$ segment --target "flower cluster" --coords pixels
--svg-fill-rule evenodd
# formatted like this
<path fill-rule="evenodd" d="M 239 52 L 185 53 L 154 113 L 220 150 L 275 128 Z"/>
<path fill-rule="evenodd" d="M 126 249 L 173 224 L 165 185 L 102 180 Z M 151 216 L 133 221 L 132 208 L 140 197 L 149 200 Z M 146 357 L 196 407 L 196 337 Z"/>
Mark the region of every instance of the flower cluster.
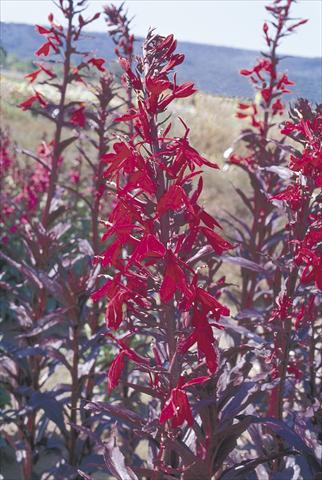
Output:
<path fill-rule="evenodd" d="M 41 163 L 36 163 L 33 167 L 26 168 L 23 173 L 19 168 L 17 156 L 11 151 L 12 147 L 9 135 L 5 132 L 0 132 L 1 138 L 0 162 L 1 170 L 1 189 L 2 211 L 0 217 L 0 221 L 4 228 L 12 233 L 16 232 L 18 228 L 28 223 L 38 208 L 41 200 L 48 187 L 49 177 L 49 170 L 45 152 L 43 153 L 45 146 L 48 151 L 48 148 L 44 142 L 38 147 L 38 153 Z M 3 240 L 8 241 L 9 236 L 5 236 Z"/>
<path fill-rule="evenodd" d="M 273 198 L 281 200 L 294 211 L 293 218 L 289 225 L 289 229 L 292 233 L 292 242 L 294 246 L 294 260 L 297 266 L 303 266 L 301 280 L 303 284 L 315 284 L 318 289 L 322 290 L 322 255 L 320 247 L 322 239 L 322 219 L 319 211 L 321 202 L 321 198 L 317 191 L 322 185 L 322 112 L 319 107 L 314 111 L 305 100 L 299 100 L 291 112 L 291 119 L 282 126 L 282 133 L 301 145 L 302 151 L 294 149 L 289 161 L 289 168 L 293 175 L 293 182 Z"/>
<path fill-rule="evenodd" d="M 189 130 L 182 121 L 185 132 L 181 138 L 170 137 L 171 123 L 161 130 L 159 116 L 174 99 L 190 96 L 195 90 L 191 83 L 178 85 L 175 75 L 171 80 L 171 71 L 183 61 L 183 56 L 175 53 L 176 43 L 172 35 L 165 38 L 151 32 L 145 41 L 143 57 L 139 59 L 136 69 L 132 70 L 127 60 L 121 57 L 120 63 L 124 71 L 123 79 L 130 84 L 137 94 L 137 106 L 116 119 L 117 123 L 133 121 L 134 132 L 131 137 L 121 138 L 114 144 L 112 152 L 102 156 L 106 166 L 104 174 L 105 179 L 115 179 L 116 195 L 113 210 L 107 219 L 102 221 L 106 229 L 102 240 L 109 240 L 108 246 L 98 259 L 103 268 L 114 267 L 116 273 L 91 296 L 96 301 L 107 296 L 106 325 L 109 330 L 128 330 L 127 343 L 135 334 L 152 336 L 158 340 L 153 350 L 154 359 L 137 355 L 124 341 L 116 340 L 121 349 L 108 372 L 108 384 L 110 390 L 116 387 L 121 377 L 125 356 L 148 377 L 150 385 L 163 405 L 159 423 L 171 420 L 173 429 L 185 421 L 192 426 L 193 420 L 186 390 L 209 379 L 217 371 L 218 362 L 215 337 L 212 328 L 220 328 L 220 315 L 229 315 L 229 309 L 221 304 L 213 293 L 203 287 L 203 280 L 191 261 L 192 256 L 198 256 L 202 246 L 208 245 L 217 256 L 233 247 L 216 231 L 221 226 L 197 203 L 202 190 L 202 178 L 198 181 L 196 189 L 192 192 L 192 180 L 199 176 L 204 165 L 218 169 L 194 149 L 189 140 Z M 186 363 L 186 355 L 197 355 L 199 359 L 198 368 Z"/>
<path fill-rule="evenodd" d="M 269 413 L 282 418 L 282 404 L 288 377 L 294 375 L 297 382 L 305 375 L 305 357 L 310 355 L 306 352 L 314 339 L 314 327 L 317 316 L 316 310 L 320 300 L 320 293 L 322 289 L 322 261 L 321 248 L 322 242 L 321 197 L 317 190 L 320 183 L 321 167 L 321 118 L 321 110 L 319 105 L 314 111 L 306 100 L 299 100 L 291 110 L 290 119 L 284 123 L 281 130 L 283 134 L 291 138 L 294 144 L 299 144 L 301 149 L 296 149 L 292 145 L 288 168 L 290 173 L 288 185 L 284 186 L 281 192 L 271 197 L 272 202 L 283 202 L 288 220 L 286 227 L 288 238 L 282 254 L 279 259 L 279 264 L 283 266 L 283 271 L 284 282 L 271 317 L 275 330 L 273 351 L 271 359 L 274 377 L 279 378 L 280 383 L 272 393 L 270 400 Z M 289 400 L 293 398 L 290 392 Z M 293 356 L 289 355 L 293 349 Z"/>

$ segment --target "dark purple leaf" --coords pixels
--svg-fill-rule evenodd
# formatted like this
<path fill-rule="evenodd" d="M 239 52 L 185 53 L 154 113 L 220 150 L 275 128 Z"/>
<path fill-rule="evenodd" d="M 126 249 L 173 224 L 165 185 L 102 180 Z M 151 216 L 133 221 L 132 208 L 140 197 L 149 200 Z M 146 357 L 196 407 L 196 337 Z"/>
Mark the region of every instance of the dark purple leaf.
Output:
<path fill-rule="evenodd" d="M 98 413 L 105 413 L 113 417 L 117 418 L 121 420 L 126 424 L 132 427 L 142 428 L 144 424 L 143 420 L 140 416 L 133 412 L 119 405 L 111 404 L 107 402 L 88 402 L 84 408 L 91 411 Z"/>
<path fill-rule="evenodd" d="M 242 257 L 232 256 L 225 256 L 225 255 L 220 257 L 220 259 L 224 262 L 225 262 L 238 265 L 242 267 L 243 268 L 257 272 L 262 274 L 267 275 L 266 271 L 263 267 L 252 261 Z"/>
<path fill-rule="evenodd" d="M 115 440 L 111 439 L 108 446 L 105 447 L 104 453 L 104 457 L 106 465 L 111 474 L 114 475 L 117 480 L 138 480 L 138 478 L 135 474 L 132 469 L 126 466 L 124 456 L 118 446 L 115 445 Z"/>
<path fill-rule="evenodd" d="M 253 417 L 252 422 L 255 423 L 259 423 L 263 424 L 272 430 L 277 434 L 291 447 L 295 448 L 306 456 L 309 463 L 313 469 L 313 470 L 317 472 L 321 471 L 322 466 L 321 462 L 317 459 L 313 450 L 309 447 L 307 445 L 298 434 L 294 431 L 284 422 L 270 417 L 262 418 Z"/>
<path fill-rule="evenodd" d="M 238 413 L 245 408 L 247 400 L 250 395 L 250 391 L 256 386 L 256 382 L 245 382 L 240 385 L 238 389 L 231 398 L 228 404 L 222 412 L 221 416 L 221 420 L 224 421 L 228 418 L 232 418 Z"/>
<path fill-rule="evenodd" d="M 34 392 L 31 396 L 29 404 L 34 408 L 39 409 L 43 409 L 47 417 L 57 425 L 62 432 L 66 432 L 65 425 L 62 410 L 62 405 L 48 392 Z"/>

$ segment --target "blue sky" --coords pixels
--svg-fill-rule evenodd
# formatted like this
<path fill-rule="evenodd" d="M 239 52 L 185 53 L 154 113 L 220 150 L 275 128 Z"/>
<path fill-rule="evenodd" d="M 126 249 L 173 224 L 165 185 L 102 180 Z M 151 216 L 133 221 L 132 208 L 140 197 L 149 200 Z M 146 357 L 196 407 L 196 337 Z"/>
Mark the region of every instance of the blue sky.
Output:
<path fill-rule="evenodd" d="M 163 35 L 173 33 L 177 39 L 193 42 L 253 49 L 259 49 L 263 46 L 261 24 L 269 16 L 265 9 L 266 0 L 128 0 L 127 5 L 130 16 L 135 16 L 132 27 L 135 34 L 143 37 L 150 26 L 157 27 L 158 32 Z M 322 0 L 298 0 L 292 9 L 293 17 L 308 18 L 309 22 L 299 28 L 298 33 L 286 38 L 279 52 L 288 54 L 314 57 L 322 55 Z M 0 0 L 1 21 L 24 23 L 46 23 L 48 12 L 57 10 L 50 0 Z M 89 0 L 88 15 L 100 10 L 107 0 Z M 101 17 L 91 28 L 98 31 L 105 31 L 105 22 Z M 114 4 L 122 3 L 114 0 Z"/>

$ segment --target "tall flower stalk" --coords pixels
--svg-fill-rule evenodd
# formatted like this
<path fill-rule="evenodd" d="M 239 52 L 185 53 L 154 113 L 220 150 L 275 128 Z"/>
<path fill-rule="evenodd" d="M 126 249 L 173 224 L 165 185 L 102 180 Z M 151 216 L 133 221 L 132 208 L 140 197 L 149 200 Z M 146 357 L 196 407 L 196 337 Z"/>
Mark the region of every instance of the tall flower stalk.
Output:
<path fill-rule="evenodd" d="M 137 96 L 137 107 L 115 120 L 121 122 L 134 121 L 134 134 L 129 137 L 121 137 L 114 145 L 114 152 L 104 155 L 103 159 L 107 166 L 104 174 L 105 178 L 115 177 L 116 193 L 113 212 L 103 221 L 106 229 L 103 239 L 109 239 L 109 245 L 99 258 L 102 268 L 114 267 L 116 273 L 91 296 L 96 301 L 107 296 L 106 325 L 119 350 L 108 372 L 108 388 L 110 393 L 120 382 L 125 358 L 129 359 L 134 369 L 143 372 L 140 381 L 128 385 L 136 391 L 145 393 L 157 399 L 161 409 L 158 422 L 155 427 L 159 445 L 153 467 L 169 473 L 180 465 L 180 454 L 172 444 L 171 438 L 181 436 L 178 429 L 185 423 L 196 429 L 191 409 L 190 391 L 199 396 L 197 386 L 209 381 L 218 368 L 217 346 L 213 328 L 221 328 L 219 323 L 221 315 L 229 315 L 229 309 L 221 304 L 216 297 L 216 284 L 208 291 L 204 288 L 205 280 L 198 272 L 197 265 L 203 254 L 202 248 L 208 245 L 218 256 L 233 247 L 216 231 L 222 227 L 197 202 L 202 190 L 202 178 L 194 189 L 191 180 L 199 177 L 203 166 L 219 168 L 199 154 L 189 143 L 189 128 L 182 122 L 184 133 L 181 138 L 170 137 L 171 123 L 163 119 L 167 106 L 177 98 L 187 97 L 196 92 L 192 83 L 178 84 L 175 75 L 170 79 L 171 71 L 183 61 L 183 55 L 175 53 L 176 43 L 173 36 L 163 37 L 150 32 L 143 46 L 143 54 L 133 72 L 127 59 L 120 57 L 120 63 L 124 71 L 124 79 L 131 85 Z M 129 348 L 129 339 L 136 338 L 140 349 Z M 152 338 L 152 342 L 141 342 L 145 338 Z M 120 331 L 117 338 L 111 331 Z"/>
<path fill-rule="evenodd" d="M 253 68 L 242 69 L 240 74 L 249 78 L 256 91 L 255 102 L 240 102 L 236 116 L 249 122 L 249 128 L 243 130 L 240 137 L 247 154 L 239 155 L 231 153 L 228 161 L 242 170 L 248 176 L 250 187 L 250 193 L 236 189 L 237 194 L 244 205 L 249 220 L 231 218 L 240 244 L 240 255 L 262 267 L 267 268 L 279 244 L 280 234 L 280 220 L 268 198 L 278 192 L 281 185 L 281 179 L 276 169 L 286 164 L 285 153 L 281 148 L 278 141 L 271 140 L 276 124 L 285 111 L 284 95 L 292 92 L 288 89 L 295 84 L 288 77 L 286 73 L 279 73 L 279 67 L 280 59 L 277 53 L 278 48 L 282 40 L 307 20 L 295 21 L 289 16 L 293 0 L 286 0 L 282 2 L 278 0 L 267 6 L 266 10 L 271 14 L 272 20 L 268 23 L 264 22 L 263 31 L 267 50 L 257 62 Z M 268 290 L 274 293 L 278 292 L 280 278 L 264 274 L 262 269 L 251 269 L 241 267 L 242 282 L 238 309 L 246 311 L 255 305 L 266 304 L 272 300 L 262 287 L 263 283 L 268 285 Z"/>

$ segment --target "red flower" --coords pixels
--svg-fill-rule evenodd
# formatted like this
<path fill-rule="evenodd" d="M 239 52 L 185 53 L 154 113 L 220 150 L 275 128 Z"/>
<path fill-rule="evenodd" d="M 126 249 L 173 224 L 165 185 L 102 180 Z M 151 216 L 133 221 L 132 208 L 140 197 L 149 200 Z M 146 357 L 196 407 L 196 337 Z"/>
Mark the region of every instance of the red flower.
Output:
<path fill-rule="evenodd" d="M 171 392 L 170 398 L 162 409 L 159 420 L 161 424 L 166 422 L 167 420 L 171 420 L 172 429 L 182 425 L 186 420 L 189 426 L 193 426 L 193 419 L 191 409 L 188 400 L 187 395 L 182 389 L 178 388 L 174 388 Z"/>
<path fill-rule="evenodd" d="M 126 352 L 127 351 L 123 350 L 118 354 L 116 356 L 109 367 L 107 381 L 108 391 L 111 392 L 118 384 L 122 373 L 124 369 L 124 357 L 126 356 Z"/>
<path fill-rule="evenodd" d="M 271 200 L 285 201 L 286 202 L 290 205 L 291 209 L 296 210 L 302 205 L 303 199 L 303 193 L 301 187 L 297 184 L 295 185 L 291 185 L 289 186 L 283 191 L 278 194 L 271 197 Z"/>
<path fill-rule="evenodd" d="M 251 105 L 239 102 L 238 104 L 238 108 L 242 110 L 245 110 L 251 107 Z"/>
<path fill-rule="evenodd" d="M 188 142 L 187 136 L 186 136 L 178 140 L 172 142 L 171 146 L 168 146 L 164 153 L 175 154 L 175 158 L 173 159 L 171 167 L 167 169 L 173 177 L 177 177 L 180 171 L 183 170 L 183 171 L 188 167 L 191 171 L 195 171 L 195 164 L 199 167 L 204 165 L 208 166 L 212 168 L 219 168 L 217 164 L 209 161 L 198 153 Z"/>
<path fill-rule="evenodd" d="M 270 88 L 265 88 L 261 90 L 261 94 L 266 103 L 268 103 L 271 97 L 272 91 Z"/>
<path fill-rule="evenodd" d="M 283 93 L 290 93 L 290 90 L 286 89 L 285 86 L 292 86 L 296 84 L 294 82 L 289 80 L 287 75 L 285 74 L 283 74 L 279 80 L 277 85 L 277 89 L 282 90 Z"/>
<path fill-rule="evenodd" d="M 151 234 L 147 234 L 140 240 L 138 245 L 134 251 L 130 259 L 129 258 L 128 266 L 135 262 L 139 262 L 146 257 L 151 258 L 151 257 L 156 258 L 160 258 L 164 256 L 166 252 L 166 250 L 164 246 L 155 236 Z"/>
<path fill-rule="evenodd" d="M 36 25 L 36 30 L 37 30 L 39 34 L 44 35 L 46 35 L 51 34 L 51 30 L 49 30 L 46 28 L 42 26 L 38 25 Z"/>
<path fill-rule="evenodd" d="M 108 334 L 112 339 L 116 341 L 121 348 L 121 350 L 116 356 L 109 367 L 107 384 L 108 382 L 108 391 L 111 392 L 118 384 L 121 376 L 124 369 L 124 361 L 125 357 L 127 357 L 136 363 L 142 365 L 149 365 L 149 360 L 139 355 L 133 350 L 128 347 L 123 341 L 116 338 L 112 335 Z"/>
<path fill-rule="evenodd" d="M 169 80 L 163 78 L 158 76 L 156 77 L 147 76 L 146 81 L 146 87 L 149 92 L 149 107 L 151 111 L 151 112 L 155 113 L 158 107 L 159 107 L 158 102 L 159 95 L 164 91 L 170 88 L 171 84 Z"/>
<path fill-rule="evenodd" d="M 44 56 L 48 56 L 51 48 L 57 53 L 58 51 L 57 47 L 50 41 L 48 41 L 42 45 L 35 53 L 35 55 L 39 56 L 43 55 Z"/>
<path fill-rule="evenodd" d="M 219 319 L 221 315 L 226 316 L 230 316 L 230 309 L 223 305 L 214 297 L 203 289 L 198 287 L 196 289 L 196 300 L 202 307 L 203 311 L 206 311 L 207 313 L 212 312 L 215 319 Z"/>
<path fill-rule="evenodd" d="M 121 254 L 122 246 L 121 242 L 117 241 L 116 241 L 107 247 L 107 248 L 102 255 L 102 258 L 101 263 L 104 268 L 110 265 L 117 266 L 119 262 L 119 258 Z"/>
<path fill-rule="evenodd" d="M 19 105 L 22 110 L 26 110 L 32 106 L 35 102 L 39 102 L 39 103 L 41 107 L 45 107 L 47 106 L 47 102 L 45 100 L 42 96 L 42 95 L 35 91 L 35 94 L 30 97 Z"/>
<path fill-rule="evenodd" d="M 185 205 L 188 210 L 193 214 L 193 210 L 189 200 L 184 190 L 181 186 L 175 185 L 171 185 L 168 190 L 160 199 L 157 206 L 157 212 L 160 217 L 169 210 L 178 210 Z"/>
<path fill-rule="evenodd" d="M 143 192 L 151 194 L 155 194 L 156 188 L 155 184 L 154 184 L 146 170 L 142 166 L 141 170 L 135 172 L 128 177 L 128 181 L 126 185 L 120 192 L 120 194 L 124 194 L 136 188 L 140 188 Z"/>
<path fill-rule="evenodd" d="M 82 106 L 81 107 L 73 112 L 71 116 L 69 121 L 73 124 L 81 127 L 82 129 L 85 125 L 86 119 L 84 112 L 86 107 Z"/>
<path fill-rule="evenodd" d="M 164 406 L 161 412 L 159 420 L 161 424 L 166 422 L 167 420 L 171 420 L 171 424 L 172 428 L 180 427 L 186 420 L 189 426 L 193 426 L 193 419 L 190 404 L 189 406 L 188 398 L 186 392 L 182 389 L 188 388 L 191 386 L 203 383 L 209 379 L 209 377 L 199 377 L 185 383 L 184 383 L 184 377 L 180 377 L 177 387 L 172 389 L 170 396 L 168 400 Z"/>
<path fill-rule="evenodd" d="M 209 228 L 207 227 L 199 227 L 199 231 L 205 235 L 209 243 L 212 247 L 217 255 L 221 255 L 223 252 L 231 249 L 234 248 L 232 244 L 225 240 L 219 235 Z"/>
<path fill-rule="evenodd" d="M 96 67 L 99 71 L 103 72 L 107 70 L 106 69 L 103 65 L 105 62 L 106 61 L 102 58 L 91 58 L 88 62 L 88 64 L 91 64 Z"/>
<path fill-rule="evenodd" d="M 114 153 L 109 153 L 102 156 L 102 161 L 107 163 L 111 163 L 111 165 L 104 173 L 105 178 L 110 177 L 116 172 L 118 172 L 132 156 L 131 150 L 125 142 L 117 142 L 113 144 Z"/>
<path fill-rule="evenodd" d="M 135 75 L 132 71 L 128 60 L 120 56 L 119 61 L 119 62 L 128 77 L 131 84 L 135 90 L 142 90 L 142 84 L 140 78 Z"/>
<path fill-rule="evenodd" d="M 244 76 L 248 76 L 252 75 L 253 71 L 252 70 L 242 69 L 240 70 L 240 74 Z"/>
<path fill-rule="evenodd" d="M 301 276 L 301 282 L 304 284 L 316 283 L 315 284 L 317 288 L 322 291 L 322 254 L 318 252 L 314 252 L 304 248 L 301 248 L 301 258 L 302 262 L 306 264 L 304 268 L 303 272 Z"/>
<path fill-rule="evenodd" d="M 236 114 L 235 114 L 237 118 L 243 119 L 248 117 L 250 115 L 240 112 L 236 112 Z"/>
<path fill-rule="evenodd" d="M 195 309 L 193 317 L 193 321 L 194 329 L 192 333 L 184 340 L 180 342 L 178 348 L 181 353 L 186 353 L 196 342 L 199 356 L 205 356 L 206 363 L 208 368 L 211 373 L 215 373 L 218 368 L 218 357 L 214 345 L 215 340 L 213 334 L 212 328 L 207 319 L 204 313 L 196 309 Z"/>
<path fill-rule="evenodd" d="M 185 56 L 182 54 L 174 54 L 168 62 L 162 69 L 160 72 L 161 74 L 169 72 L 172 69 L 176 66 L 180 64 L 184 61 Z"/>
<path fill-rule="evenodd" d="M 197 91 L 194 87 L 194 83 L 190 82 L 187 82 L 183 84 L 178 86 L 176 84 L 173 90 L 173 94 L 175 98 L 184 98 L 190 96 L 196 92 Z"/>
<path fill-rule="evenodd" d="M 194 85 L 192 82 L 188 82 L 183 84 L 179 86 L 177 86 L 174 78 L 174 83 L 172 89 L 172 93 L 164 97 L 164 99 L 158 104 L 160 111 L 164 110 L 174 99 L 179 98 L 184 98 L 189 96 L 193 94 L 197 91 L 194 87 Z"/>
<path fill-rule="evenodd" d="M 182 294 L 188 298 L 191 298 L 193 294 L 187 284 L 186 278 L 184 273 L 180 266 L 176 257 L 172 252 L 168 252 L 166 263 L 166 267 L 164 272 L 164 276 L 160 291 L 160 297 L 163 303 L 168 303 L 172 299 L 176 291 L 180 290 Z"/>
<path fill-rule="evenodd" d="M 278 113 L 282 114 L 284 110 L 284 106 L 280 99 L 277 99 L 272 105 L 273 116 L 274 115 Z"/>
<path fill-rule="evenodd" d="M 51 70 L 46 68 L 43 65 L 39 65 L 40 69 L 45 73 L 51 78 L 52 78 L 56 77 L 56 73 L 55 75 Z"/>
<path fill-rule="evenodd" d="M 41 69 L 37 70 L 35 70 L 35 71 L 25 75 L 24 78 L 29 79 L 29 83 L 33 83 L 41 72 Z"/>
<path fill-rule="evenodd" d="M 29 79 L 29 83 L 33 83 L 41 72 L 45 72 L 46 74 L 52 78 L 53 78 L 56 76 L 51 70 L 47 69 L 41 65 L 40 65 L 38 70 L 35 70 L 35 71 L 25 75 L 24 77 L 27 79 Z"/>

